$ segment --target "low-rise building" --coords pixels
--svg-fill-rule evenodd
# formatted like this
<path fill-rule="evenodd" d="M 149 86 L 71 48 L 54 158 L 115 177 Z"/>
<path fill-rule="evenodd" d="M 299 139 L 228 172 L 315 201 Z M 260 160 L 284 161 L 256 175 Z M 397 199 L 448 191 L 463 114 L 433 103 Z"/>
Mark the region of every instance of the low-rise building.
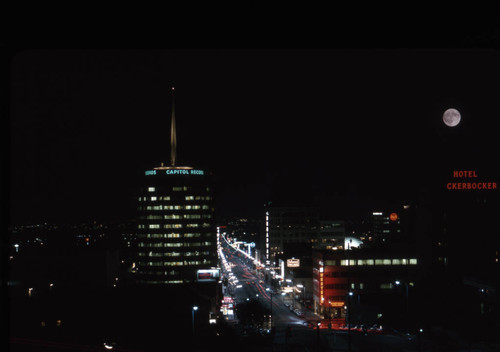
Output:
<path fill-rule="evenodd" d="M 345 324 L 348 310 L 351 310 L 351 322 L 366 323 L 379 323 L 384 315 L 391 315 L 395 310 L 408 309 L 409 299 L 411 299 L 411 292 L 417 284 L 417 272 L 419 260 L 414 251 L 401 249 L 373 250 L 369 248 L 354 248 L 350 250 L 317 250 L 313 252 L 313 297 L 315 313 L 326 319 L 332 319 L 339 324 Z"/>

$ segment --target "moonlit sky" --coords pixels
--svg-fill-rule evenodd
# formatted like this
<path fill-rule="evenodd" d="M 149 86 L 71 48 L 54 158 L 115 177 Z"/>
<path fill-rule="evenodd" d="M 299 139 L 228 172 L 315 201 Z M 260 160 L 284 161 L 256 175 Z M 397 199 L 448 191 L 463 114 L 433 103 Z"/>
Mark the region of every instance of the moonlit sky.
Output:
<path fill-rule="evenodd" d="M 218 214 L 227 215 L 253 213 L 275 196 L 277 185 L 295 187 L 305 193 L 343 195 L 350 192 L 375 199 L 404 197 L 418 187 L 442 188 L 454 169 L 474 169 L 487 180 L 498 181 L 498 133 L 495 127 L 500 115 L 498 100 L 500 93 L 500 54 L 497 50 L 479 49 L 228 50 L 22 50 L 12 57 L 10 74 L 9 213 L 12 223 L 65 222 L 129 219 L 133 214 L 131 203 L 138 173 L 170 160 L 169 135 L 171 103 L 170 86 L 175 86 L 178 163 L 208 169 L 215 175 Z M 444 126 L 442 113 L 451 106 L 461 112 L 461 123 L 453 129 Z"/>

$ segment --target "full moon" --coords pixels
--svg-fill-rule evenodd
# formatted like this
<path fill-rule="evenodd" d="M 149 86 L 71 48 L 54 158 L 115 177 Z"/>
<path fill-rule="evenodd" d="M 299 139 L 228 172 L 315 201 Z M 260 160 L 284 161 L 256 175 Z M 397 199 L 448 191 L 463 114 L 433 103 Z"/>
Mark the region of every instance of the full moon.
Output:
<path fill-rule="evenodd" d="M 458 125 L 461 119 L 461 116 L 459 111 L 455 109 L 451 108 L 447 110 L 446 110 L 443 115 L 443 121 L 446 125 L 450 127 L 454 127 Z"/>

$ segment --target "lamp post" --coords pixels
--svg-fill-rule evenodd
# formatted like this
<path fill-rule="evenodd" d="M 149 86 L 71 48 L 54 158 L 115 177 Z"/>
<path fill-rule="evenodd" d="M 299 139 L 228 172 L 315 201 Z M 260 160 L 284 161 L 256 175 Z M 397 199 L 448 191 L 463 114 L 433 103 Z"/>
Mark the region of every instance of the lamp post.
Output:
<path fill-rule="evenodd" d="M 271 290 L 268 288 L 266 288 L 266 291 L 270 293 L 271 300 L 270 301 L 270 320 L 271 324 L 269 325 L 271 325 L 270 327 L 272 331 L 273 320 L 272 319 L 273 301 L 273 294 L 272 290 Z"/>
<path fill-rule="evenodd" d="M 351 297 L 353 294 L 353 292 L 349 291 L 347 297 L 347 309 L 348 329 L 348 351 L 351 352 L 351 309 Z"/>
<path fill-rule="evenodd" d="M 408 312 L 408 282 L 404 282 L 405 288 L 405 304 L 406 312 Z M 397 280 L 396 279 L 395 283 L 398 287 L 401 283 L 401 281 Z"/>
<path fill-rule="evenodd" d="M 351 301 L 350 297 L 354 294 L 350 291 L 351 289 L 351 282 L 350 261 L 349 251 L 350 249 L 350 244 L 352 243 L 352 239 L 351 238 L 348 244 L 348 248 L 347 252 L 344 248 L 345 257 L 346 255 L 347 265 L 347 272 L 348 270 L 347 283 L 348 292 L 347 299 L 347 311 L 348 331 L 348 351 L 351 352 Z"/>
<path fill-rule="evenodd" d="M 199 310 L 198 309 L 198 306 L 193 306 L 192 309 L 192 334 L 194 338 L 195 332 L 194 321 L 194 317 L 195 311 Z"/>

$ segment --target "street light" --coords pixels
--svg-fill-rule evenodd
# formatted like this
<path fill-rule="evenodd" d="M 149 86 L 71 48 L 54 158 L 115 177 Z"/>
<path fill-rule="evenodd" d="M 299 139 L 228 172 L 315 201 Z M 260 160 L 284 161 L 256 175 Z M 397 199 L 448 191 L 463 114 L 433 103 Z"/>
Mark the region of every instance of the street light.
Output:
<path fill-rule="evenodd" d="M 408 287 L 409 283 L 405 281 L 404 283 L 405 285 L 405 296 L 406 300 L 405 301 L 406 311 L 408 312 L 409 307 L 408 296 Z M 395 283 L 398 287 L 401 283 L 401 281 L 397 280 L 396 279 Z"/>
<path fill-rule="evenodd" d="M 271 330 L 272 328 L 273 322 L 272 317 L 273 301 L 273 291 L 268 288 L 266 288 L 266 291 L 270 293 L 271 300 L 269 301 L 271 302 L 270 305 L 270 314 L 271 326 Z"/>
<path fill-rule="evenodd" d="M 194 326 L 194 315 L 195 311 L 199 310 L 198 309 L 198 306 L 193 306 L 192 309 L 192 334 L 194 338 L 195 333 Z"/>

